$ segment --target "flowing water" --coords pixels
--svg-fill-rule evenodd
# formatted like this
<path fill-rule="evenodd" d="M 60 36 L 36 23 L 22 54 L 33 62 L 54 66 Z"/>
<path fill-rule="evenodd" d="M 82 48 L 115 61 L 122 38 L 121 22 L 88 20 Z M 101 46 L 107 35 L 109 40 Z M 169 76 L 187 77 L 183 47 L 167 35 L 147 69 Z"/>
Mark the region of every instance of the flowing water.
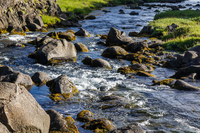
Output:
<path fill-rule="evenodd" d="M 30 92 L 45 110 L 54 109 L 66 116 L 70 115 L 75 119 L 77 114 L 82 110 L 87 109 L 94 113 L 96 118 L 107 118 L 113 122 L 116 127 L 121 127 L 129 124 L 138 123 L 142 128 L 148 132 L 178 132 L 182 133 L 186 132 L 191 133 L 196 133 L 200 132 L 200 92 L 188 92 L 175 90 L 167 86 L 151 86 L 153 78 L 146 78 L 138 76 L 130 78 L 116 72 L 119 67 L 131 65 L 129 61 L 121 61 L 102 57 L 101 54 L 107 47 L 99 45 L 96 42 L 101 41 L 97 34 L 108 34 L 110 28 L 113 27 L 126 32 L 127 35 L 130 31 L 139 32 L 148 22 L 153 20 L 155 14 L 154 10 L 168 10 L 168 8 L 157 6 L 149 10 L 148 7 L 142 6 L 142 9 L 128 9 L 127 6 L 118 6 L 116 7 L 106 7 L 105 10 L 108 10 L 112 12 L 105 13 L 100 10 L 94 11 L 90 14 L 98 16 L 96 20 L 84 20 L 80 22 L 87 31 L 91 33 L 91 37 L 87 38 L 79 37 L 74 42 L 80 42 L 86 45 L 89 49 L 88 53 L 79 52 L 77 62 L 75 63 L 64 63 L 61 65 L 53 66 L 49 66 L 38 64 L 37 65 L 33 59 L 28 58 L 28 54 L 34 51 L 35 49 L 34 45 L 29 44 L 24 48 L 6 48 L 6 45 L 12 41 L 15 42 L 27 43 L 29 41 L 34 39 L 38 36 L 45 36 L 47 33 L 28 32 L 26 36 L 12 35 L 5 34 L 0 37 L 0 64 L 9 66 L 16 70 L 23 72 L 31 76 L 38 71 L 42 71 L 48 74 L 50 77 L 55 78 L 62 74 L 66 74 L 79 90 L 79 93 L 74 97 L 65 102 L 56 103 L 49 99 L 49 95 L 50 93 L 47 86 L 38 87 L 34 85 Z M 108 70 L 86 66 L 81 62 L 86 56 L 90 56 L 93 58 L 102 58 L 110 62 L 113 68 L 112 70 Z M 156 80 L 164 79 L 174 74 L 174 70 L 157 67 L 153 73 L 156 77 Z M 106 95 L 114 95 L 123 97 L 123 100 L 114 102 L 101 102 L 100 98 Z M 196 5 L 198 1 L 194 0 L 190 0 L 175 5 L 184 5 L 189 4 Z M 85 130 L 80 127 L 83 123 L 77 121 L 76 124 L 82 133 L 89 132 L 91 131 Z M 132 38 L 136 41 L 146 40 L 151 41 L 150 39 L 143 37 L 145 38 Z M 129 15 L 130 11 L 135 11 L 139 13 L 139 15 L 133 16 Z M 69 28 L 55 29 L 48 31 L 65 31 Z M 124 10 L 125 14 L 119 14 L 120 9 Z M 77 32 L 78 28 L 70 28 Z M 193 84 L 199 86 L 198 82 Z M 159 3 L 150 3 L 159 5 Z M 167 5 L 174 5 L 172 4 L 167 3 Z"/>

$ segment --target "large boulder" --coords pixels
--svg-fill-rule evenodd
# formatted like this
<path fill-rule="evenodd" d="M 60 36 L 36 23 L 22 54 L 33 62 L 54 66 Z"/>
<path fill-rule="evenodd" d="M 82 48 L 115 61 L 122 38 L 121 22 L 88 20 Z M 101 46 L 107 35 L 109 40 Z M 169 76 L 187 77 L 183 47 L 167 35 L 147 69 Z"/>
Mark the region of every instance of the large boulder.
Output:
<path fill-rule="evenodd" d="M 129 53 L 124 49 L 118 46 L 112 46 L 108 48 L 102 53 L 102 56 L 110 58 L 122 58 Z"/>
<path fill-rule="evenodd" d="M 182 80 L 177 80 L 174 85 L 173 87 L 176 89 L 180 90 L 191 91 L 199 91 L 200 89 L 199 87 L 197 87 L 193 86 Z"/>
<path fill-rule="evenodd" d="M 111 28 L 108 35 L 106 42 L 106 45 L 109 46 L 117 45 L 118 46 L 127 45 L 129 43 L 133 43 L 134 41 L 133 42 L 132 38 L 126 36 L 124 32 L 119 31 L 118 29 L 112 28 Z"/>
<path fill-rule="evenodd" d="M 0 123 L 1 123 L 6 126 L 9 131 L 9 132 L 28 133 L 47 133 L 49 132 L 50 120 L 49 116 L 46 113 L 29 92 L 22 86 L 17 85 L 12 83 L 4 82 L 0 82 Z"/>
<path fill-rule="evenodd" d="M 52 93 L 62 93 L 60 94 L 67 93 L 73 94 L 76 93 L 78 91 L 74 84 L 72 83 L 66 75 L 62 75 L 58 77 L 57 78 L 47 82 L 47 86 L 49 87 L 51 88 L 49 88 Z"/>
<path fill-rule="evenodd" d="M 39 86 L 43 85 L 47 82 L 53 79 L 49 77 L 46 73 L 42 72 L 37 72 L 31 77 L 34 83 Z"/>
<path fill-rule="evenodd" d="M 55 39 L 42 46 L 34 53 L 32 53 L 31 57 L 37 60 L 39 64 L 40 63 L 43 64 L 47 64 L 49 60 L 50 61 L 53 58 L 60 58 L 71 59 L 76 60 L 77 56 L 77 52 L 75 47 L 71 42 L 67 42 L 65 39 L 59 40 Z"/>
<path fill-rule="evenodd" d="M 50 117 L 51 122 L 50 123 L 50 133 L 53 132 L 51 133 L 56 132 L 65 132 L 74 133 L 78 133 L 78 129 L 77 128 L 74 124 L 74 120 L 70 121 L 69 119 L 65 118 L 59 113 L 56 111 L 52 109 L 50 110 L 45 111 L 47 112 L 47 113 Z M 72 117 L 71 119 L 73 119 Z"/>
<path fill-rule="evenodd" d="M 29 90 L 30 90 L 33 84 L 33 82 L 30 76 L 22 73 L 18 71 L 14 71 L 13 69 L 8 66 L 0 66 L 0 82 L 9 82 L 17 84 L 22 85 L 28 89 Z"/>
<path fill-rule="evenodd" d="M 120 128 L 118 128 L 114 130 L 107 132 L 108 133 L 145 133 L 145 132 L 142 128 L 137 125 L 130 125 Z"/>

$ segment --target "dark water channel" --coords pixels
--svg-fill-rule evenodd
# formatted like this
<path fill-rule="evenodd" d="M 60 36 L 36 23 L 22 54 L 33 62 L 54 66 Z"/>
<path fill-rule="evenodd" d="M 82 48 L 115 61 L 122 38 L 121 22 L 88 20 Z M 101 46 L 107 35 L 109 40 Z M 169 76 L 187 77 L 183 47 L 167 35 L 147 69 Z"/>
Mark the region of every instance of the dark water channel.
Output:
<path fill-rule="evenodd" d="M 98 34 L 108 34 L 110 27 L 113 27 L 126 32 L 127 35 L 130 31 L 139 32 L 148 22 L 153 20 L 155 14 L 154 10 L 168 10 L 168 8 L 158 6 L 148 10 L 148 7 L 142 6 L 142 9 L 130 9 L 126 6 L 120 6 L 116 7 L 106 7 L 105 10 L 112 11 L 107 13 L 97 10 L 91 13 L 92 15 L 96 15 L 97 19 L 93 20 L 85 20 L 80 22 L 83 26 L 92 36 L 88 38 L 77 37 L 76 42 L 80 42 L 86 45 L 89 49 L 89 53 L 78 53 L 78 58 L 76 63 L 66 63 L 56 66 L 47 66 L 35 63 L 33 59 L 28 58 L 28 54 L 34 51 L 35 47 L 29 44 L 24 48 L 6 48 L 5 46 L 12 41 L 26 43 L 38 36 L 43 36 L 47 33 L 28 32 L 27 36 L 11 35 L 2 35 L 0 41 L 0 64 L 11 66 L 14 70 L 18 70 L 31 76 L 38 71 L 42 71 L 55 78 L 65 73 L 80 91 L 75 97 L 70 99 L 66 102 L 56 103 L 49 99 L 50 92 L 46 86 L 38 87 L 34 86 L 30 92 L 45 110 L 52 109 L 56 110 L 65 116 L 70 115 L 75 119 L 77 114 L 82 110 L 86 109 L 89 110 L 95 114 L 96 118 L 107 118 L 113 122 L 116 127 L 121 127 L 129 124 L 138 123 L 142 128 L 148 132 L 152 132 L 195 133 L 200 132 L 200 92 L 188 92 L 175 90 L 167 86 L 151 86 L 153 78 L 147 78 L 136 76 L 132 79 L 118 73 L 117 70 L 119 67 L 131 65 L 129 61 L 122 61 L 105 58 L 100 55 L 107 48 L 96 43 L 103 40 L 96 36 Z M 82 61 L 86 56 L 90 56 L 93 58 L 102 58 L 110 62 L 113 68 L 112 70 L 99 69 L 83 65 Z M 157 67 L 153 73 L 156 77 L 156 80 L 164 79 L 174 74 L 174 70 Z M 123 97 L 125 100 L 114 102 L 100 102 L 99 98 L 106 95 L 115 95 Z M 196 5 L 198 1 L 196 0 L 191 0 L 175 5 L 184 5 L 189 4 Z M 80 127 L 83 123 L 77 121 L 76 124 L 79 128 L 80 132 L 91 132 L 87 130 L 84 130 Z M 136 41 L 146 40 L 151 41 L 149 38 L 132 38 Z M 139 15 L 132 16 L 128 14 L 132 11 L 137 11 Z M 66 31 L 69 27 L 65 29 L 55 29 L 52 31 Z M 120 9 L 124 10 L 125 14 L 119 14 Z M 78 28 L 70 28 L 77 32 Z M 192 83 L 199 86 L 199 83 Z M 188 9 L 193 6 L 187 6 Z M 156 5 L 160 3 L 152 3 Z M 171 5 L 168 2 L 167 5 Z M 105 91 L 99 91 L 103 89 Z"/>

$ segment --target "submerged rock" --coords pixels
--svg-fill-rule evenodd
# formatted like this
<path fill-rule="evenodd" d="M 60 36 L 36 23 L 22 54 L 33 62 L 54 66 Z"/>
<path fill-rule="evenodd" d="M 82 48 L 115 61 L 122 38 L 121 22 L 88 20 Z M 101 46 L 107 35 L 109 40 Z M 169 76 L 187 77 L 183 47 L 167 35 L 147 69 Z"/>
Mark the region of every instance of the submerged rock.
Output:
<path fill-rule="evenodd" d="M 17 85 L 12 83 L 4 82 L 0 82 L 0 106 L 1 104 L 0 113 L 0 122 L 8 128 L 9 132 L 13 132 L 28 133 L 35 132 L 40 133 L 38 132 L 47 133 L 49 132 L 50 118 L 29 92 L 22 86 Z"/>
<path fill-rule="evenodd" d="M 37 72 L 31 77 L 34 83 L 39 86 L 46 84 L 46 82 L 50 81 L 51 80 L 52 80 L 46 73 L 42 72 Z"/>
<path fill-rule="evenodd" d="M 62 132 L 75 133 L 79 133 L 78 128 L 75 126 L 73 118 L 69 117 L 64 118 L 61 114 L 56 111 L 52 109 L 50 110 L 48 110 L 46 111 L 48 115 L 49 115 L 51 120 L 50 125 L 50 133 Z"/>
<path fill-rule="evenodd" d="M 81 112 L 77 114 L 77 120 L 84 122 L 88 122 L 92 120 L 93 120 L 94 116 L 94 114 L 88 110 L 85 110 L 81 111 Z"/>
<path fill-rule="evenodd" d="M 106 40 L 106 45 L 109 46 L 114 46 L 114 45 L 118 46 L 127 45 L 129 43 L 133 43 L 134 41 L 133 42 L 132 38 L 126 36 L 124 32 L 119 31 L 118 29 L 112 28 L 111 28 L 109 32 L 108 36 Z"/>
<path fill-rule="evenodd" d="M 137 125 L 130 125 L 120 128 L 118 128 L 114 130 L 107 132 L 108 133 L 145 133 L 145 132 L 142 128 Z"/>
<path fill-rule="evenodd" d="M 71 59 L 76 60 L 77 56 L 77 52 L 74 45 L 70 42 L 68 42 L 64 39 L 60 40 L 55 39 L 42 46 L 35 52 L 31 54 L 31 57 L 37 60 L 37 62 L 43 64 L 47 64 L 49 60 L 50 61 L 53 58 L 60 58 Z"/>
<path fill-rule="evenodd" d="M 14 71 L 13 69 L 8 66 L 0 66 L 0 81 L 3 82 L 9 82 L 17 84 L 22 85 L 28 89 L 29 90 L 30 90 L 33 84 L 33 82 L 30 76 L 22 73 L 18 71 Z"/>
<path fill-rule="evenodd" d="M 104 60 L 100 58 L 96 58 L 98 59 L 94 59 L 92 62 L 91 66 L 94 67 L 100 67 L 109 69 L 113 69 L 112 68 L 108 61 Z"/>
<path fill-rule="evenodd" d="M 56 93 L 62 93 L 60 94 L 66 93 L 73 94 L 77 92 L 78 91 L 74 84 L 72 83 L 66 75 L 62 75 L 58 77 L 57 78 L 47 82 L 47 86 L 51 88 L 49 88 L 51 92 L 51 93 L 55 94 Z"/>

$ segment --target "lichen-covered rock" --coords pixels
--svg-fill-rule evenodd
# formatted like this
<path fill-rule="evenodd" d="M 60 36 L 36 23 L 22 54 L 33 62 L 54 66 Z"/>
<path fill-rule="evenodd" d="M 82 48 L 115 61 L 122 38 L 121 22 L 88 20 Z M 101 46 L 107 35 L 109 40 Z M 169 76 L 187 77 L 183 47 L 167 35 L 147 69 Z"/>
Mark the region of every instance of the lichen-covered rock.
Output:
<path fill-rule="evenodd" d="M 132 43 L 135 42 L 131 39 L 133 38 L 127 37 L 125 33 L 118 30 L 119 29 L 111 28 L 109 32 L 108 36 L 106 40 L 106 45 L 109 46 L 118 46 L 127 45 L 128 43 Z"/>
<path fill-rule="evenodd" d="M 50 59 L 55 58 L 60 58 L 71 59 L 76 60 L 77 56 L 77 52 L 75 47 L 71 42 L 67 42 L 65 39 L 59 40 L 55 39 L 51 41 L 44 45 L 39 48 L 40 49 L 33 53 L 32 52 L 32 56 L 30 56 L 38 61 L 36 62 L 43 64 L 47 64 Z"/>
<path fill-rule="evenodd" d="M 175 83 L 175 79 L 170 79 L 172 78 L 168 79 L 165 79 L 160 81 L 154 80 L 153 81 L 153 85 L 169 85 L 170 86 L 174 84 Z"/>
<path fill-rule="evenodd" d="M 110 131 L 114 129 L 114 126 L 112 122 L 107 119 L 103 118 L 101 119 L 99 119 L 93 120 L 87 123 L 82 126 L 84 129 L 88 129 L 93 131 L 96 132 L 105 132 Z"/>
<path fill-rule="evenodd" d="M 145 133 L 145 132 L 142 128 L 137 125 L 130 125 L 120 128 L 118 128 L 108 132 L 106 133 Z"/>
<path fill-rule="evenodd" d="M 61 39 L 66 39 L 68 41 L 72 41 L 76 40 L 76 37 L 74 33 L 70 32 L 58 32 L 58 37 Z"/>
<path fill-rule="evenodd" d="M 92 60 L 92 58 L 88 56 L 89 57 L 86 57 L 82 60 L 83 64 L 88 65 L 92 65 L 93 58 Z"/>
<path fill-rule="evenodd" d="M 182 80 L 177 80 L 174 85 L 173 88 L 180 90 L 191 91 L 200 91 L 200 88 L 198 87 L 193 86 Z"/>
<path fill-rule="evenodd" d="M 147 72 L 141 71 L 140 71 L 136 73 L 137 75 L 147 77 L 151 77 L 155 78 L 155 75 L 153 75 Z"/>
<path fill-rule="evenodd" d="M 110 58 L 122 58 L 129 53 L 124 49 L 118 46 L 112 46 L 108 48 L 102 53 L 102 56 Z"/>
<path fill-rule="evenodd" d="M 8 66 L 0 66 L 0 81 L 3 82 L 9 82 L 17 84 L 22 85 L 28 89 L 29 90 L 30 90 L 33 84 L 33 82 L 30 76 L 22 73 L 18 71 L 14 71 L 13 69 Z"/>
<path fill-rule="evenodd" d="M 12 83 L 4 82 L 0 82 L 0 119 L 1 117 L 0 122 L 8 128 L 9 132 L 31 133 L 32 132 L 37 133 L 41 132 L 43 133 L 47 133 L 49 132 L 50 118 L 29 92 L 22 86 L 17 85 Z"/>
<path fill-rule="evenodd" d="M 79 28 L 81 29 L 74 34 L 78 36 L 90 37 L 90 36 L 89 32 L 88 32 L 82 28 Z"/>
<path fill-rule="evenodd" d="M 94 114 L 88 110 L 85 110 L 81 111 L 81 112 L 77 114 L 77 120 L 84 122 L 87 122 L 93 120 L 94 116 Z"/>
<path fill-rule="evenodd" d="M 92 62 L 91 66 L 94 67 L 100 67 L 109 69 L 113 69 L 112 68 L 108 61 L 104 60 L 100 58 L 99 58 L 92 60 Z"/>
<path fill-rule="evenodd" d="M 76 43 L 74 44 L 77 51 L 82 52 L 88 52 L 88 50 L 87 46 L 81 43 Z"/>
<path fill-rule="evenodd" d="M 78 129 L 77 128 L 74 124 L 75 120 L 74 122 L 73 118 L 69 117 L 64 118 L 61 114 L 56 111 L 52 109 L 50 110 L 45 111 L 48 113 L 46 114 L 49 114 L 51 122 L 50 123 L 50 133 L 62 132 L 75 133 L 79 133 Z"/>
<path fill-rule="evenodd" d="M 50 81 L 51 80 L 53 79 L 49 77 L 46 73 L 42 72 L 37 72 L 31 77 L 34 83 L 39 86 L 46 84 L 46 82 Z"/>
<path fill-rule="evenodd" d="M 73 95 L 74 94 L 78 91 L 74 84 L 72 83 L 66 75 L 62 75 L 58 77 L 57 78 L 47 82 L 47 84 L 46 84 L 49 88 L 51 92 L 52 93 L 54 94 L 59 93 L 63 94 L 64 93 L 69 93 Z"/>

